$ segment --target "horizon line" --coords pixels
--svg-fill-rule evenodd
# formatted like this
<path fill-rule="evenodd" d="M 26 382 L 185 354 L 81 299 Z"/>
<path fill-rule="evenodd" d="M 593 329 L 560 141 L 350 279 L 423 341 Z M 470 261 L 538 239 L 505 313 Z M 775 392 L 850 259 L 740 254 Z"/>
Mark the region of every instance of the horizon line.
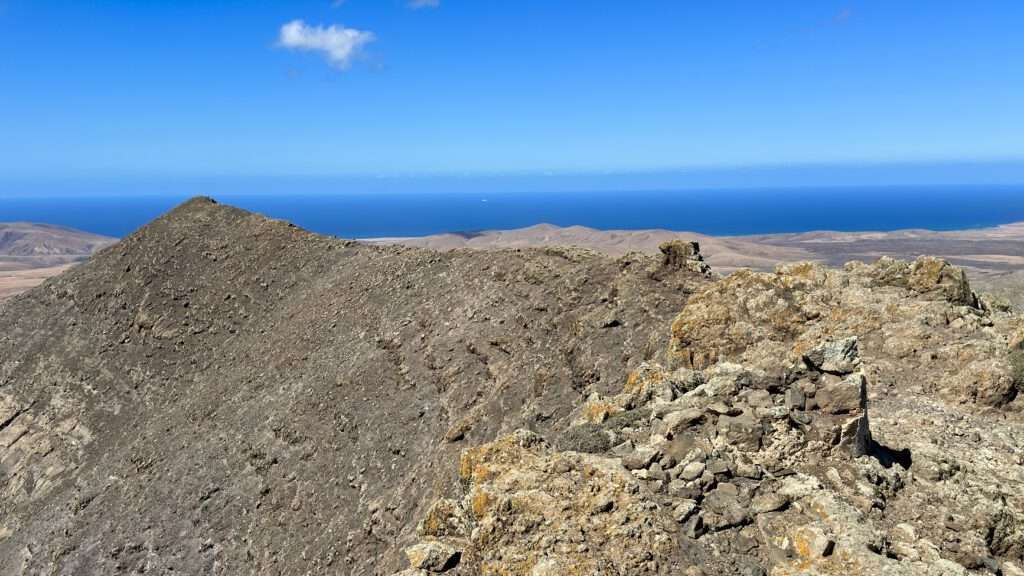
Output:
<path fill-rule="evenodd" d="M 534 178 L 584 177 L 604 176 L 611 177 L 669 175 L 695 175 L 711 173 L 769 172 L 793 170 L 831 170 L 916 169 L 939 167 L 992 167 L 996 166 L 1024 168 L 1024 155 L 1020 156 L 977 159 L 885 160 L 823 161 L 702 164 L 665 167 L 606 169 L 506 169 L 484 170 L 406 170 L 386 172 L 372 171 L 354 172 L 242 172 L 220 173 L 145 171 L 116 171 L 109 173 L 84 173 L 55 176 L 40 174 L 0 176 L 0 182 L 61 182 L 69 180 L 93 181 L 168 178 L 183 180 L 228 179 L 378 179 L 382 180 L 419 179 L 492 179 L 525 177 Z"/>

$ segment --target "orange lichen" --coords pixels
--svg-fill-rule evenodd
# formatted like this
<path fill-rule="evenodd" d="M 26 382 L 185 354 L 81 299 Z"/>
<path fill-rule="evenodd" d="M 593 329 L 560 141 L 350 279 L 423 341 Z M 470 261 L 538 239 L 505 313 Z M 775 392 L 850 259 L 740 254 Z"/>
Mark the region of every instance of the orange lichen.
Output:
<path fill-rule="evenodd" d="M 624 387 L 624 392 L 629 393 L 634 391 L 637 389 L 637 385 L 639 378 L 638 372 L 634 371 L 629 374 L 627 381 Z"/>
<path fill-rule="evenodd" d="M 606 401 L 591 401 L 586 404 L 582 411 L 582 418 L 588 422 L 598 424 L 604 422 L 610 415 L 622 411 L 620 408 Z"/>
<path fill-rule="evenodd" d="M 477 450 L 473 449 L 464 451 L 461 455 L 459 465 L 459 477 L 464 481 L 469 481 L 472 477 L 473 471 L 475 467 L 476 454 Z"/>
<path fill-rule="evenodd" d="M 486 514 L 492 499 L 490 495 L 485 490 L 476 490 L 471 499 L 471 508 L 473 513 L 477 518 L 481 518 Z"/>

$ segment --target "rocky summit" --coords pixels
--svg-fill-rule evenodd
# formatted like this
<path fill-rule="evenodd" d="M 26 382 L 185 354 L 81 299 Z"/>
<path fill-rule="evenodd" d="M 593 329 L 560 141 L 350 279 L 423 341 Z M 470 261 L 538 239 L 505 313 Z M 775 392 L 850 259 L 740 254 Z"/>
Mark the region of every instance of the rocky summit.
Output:
<path fill-rule="evenodd" d="M 707 266 L 696 242 L 668 241 L 657 255 L 606 256 L 576 248 L 439 251 L 338 241 L 204 199 L 195 199 L 43 285 L 0 304 L 0 574 L 635 575 L 1024 575 L 1024 320 L 972 288 L 964 271 L 938 258 L 849 264 L 840 270 L 804 263 L 719 277 Z"/>

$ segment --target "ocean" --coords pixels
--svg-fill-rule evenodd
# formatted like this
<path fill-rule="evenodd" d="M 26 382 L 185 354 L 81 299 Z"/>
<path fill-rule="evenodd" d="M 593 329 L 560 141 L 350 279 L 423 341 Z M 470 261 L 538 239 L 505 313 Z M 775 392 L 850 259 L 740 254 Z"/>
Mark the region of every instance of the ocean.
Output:
<path fill-rule="evenodd" d="M 218 201 L 293 222 L 311 231 L 348 238 L 427 235 L 439 233 L 521 228 L 535 224 L 580 225 L 601 229 L 638 229 L 659 228 L 717 235 L 738 235 L 833 230 L 838 231 L 914 229 L 948 230 L 986 227 L 1024 220 L 1024 185 L 976 187 L 856 187 L 830 188 L 567 192 L 474 194 L 467 192 L 439 193 L 401 193 L 397 192 L 288 194 L 209 194 Z M 0 196 L 0 221 L 26 221 L 56 224 L 121 238 L 186 199 L 184 195 L 139 193 L 44 196 Z"/>

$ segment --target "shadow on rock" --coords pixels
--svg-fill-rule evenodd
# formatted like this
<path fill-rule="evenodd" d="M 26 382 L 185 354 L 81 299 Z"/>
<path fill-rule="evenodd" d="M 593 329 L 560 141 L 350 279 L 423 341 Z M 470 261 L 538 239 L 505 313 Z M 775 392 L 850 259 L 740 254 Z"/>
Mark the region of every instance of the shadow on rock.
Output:
<path fill-rule="evenodd" d="M 911 450 L 907 448 L 897 450 L 883 445 L 872 439 L 869 445 L 868 454 L 877 460 L 887 469 L 891 468 L 893 464 L 897 464 L 904 469 L 910 469 L 912 462 Z"/>

